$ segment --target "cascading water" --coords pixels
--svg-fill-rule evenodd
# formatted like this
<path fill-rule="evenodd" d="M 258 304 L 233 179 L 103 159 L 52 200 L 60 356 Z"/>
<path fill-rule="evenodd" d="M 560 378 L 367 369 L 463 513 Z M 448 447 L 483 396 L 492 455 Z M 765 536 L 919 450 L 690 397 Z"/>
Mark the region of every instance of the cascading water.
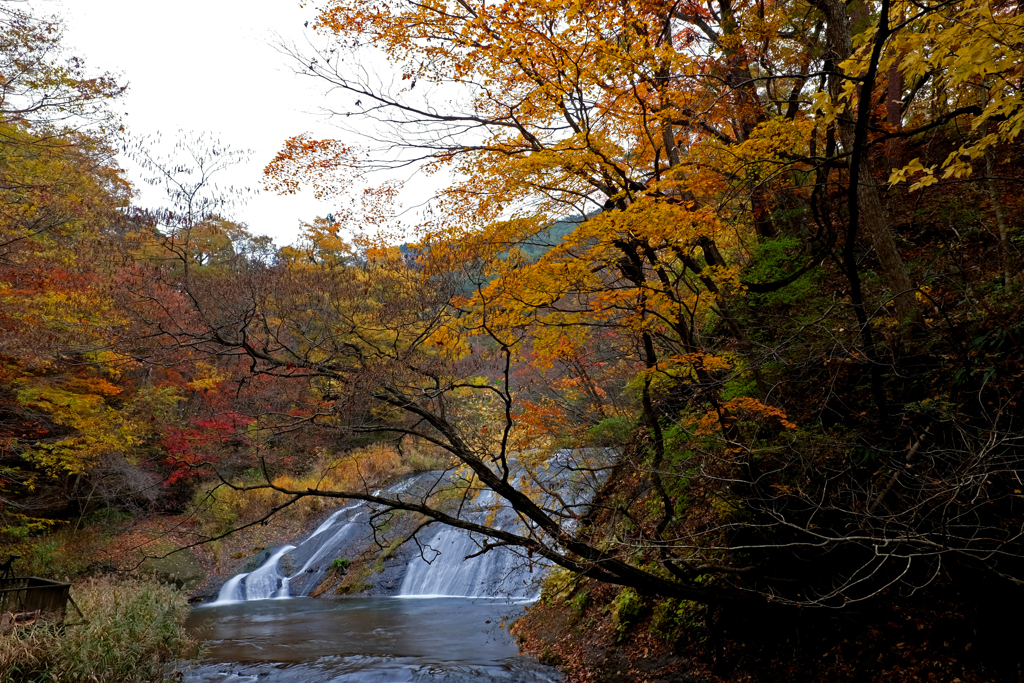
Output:
<path fill-rule="evenodd" d="M 542 570 L 542 566 L 506 548 L 496 548 L 475 557 L 466 558 L 479 552 L 482 540 L 463 530 L 450 527 L 441 527 L 427 539 L 421 539 L 422 552 L 410 561 L 399 595 L 403 597 L 435 597 L 508 598 L 518 600 L 533 600 L 537 594 L 537 580 Z M 487 491 L 478 496 L 475 508 L 465 519 L 482 524 L 489 515 L 494 517 L 492 525 L 499 527 L 515 523 L 514 516 L 507 508 L 492 511 L 493 493 Z"/>
<path fill-rule="evenodd" d="M 285 578 L 278 571 L 278 562 L 283 555 L 296 547 L 288 545 L 279 549 L 263 564 L 253 572 L 236 575 L 222 587 L 215 604 L 228 604 L 245 600 L 255 600 L 271 598 L 277 592 Z"/>
<path fill-rule="evenodd" d="M 400 592 L 401 597 L 439 597 L 500 598 L 525 601 L 536 600 L 539 596 L 539 581 L 548 568 L 547 562 L 524 556 L 522 552 L 499 546 L 479 555 L 486 540 L 460 529 L 441 525 L 430 537 L 420 535 L 421 552 L 409 564 Z M 534 489 L 529 483 L 542 481 L 545 493 L 539 496 L 541 503 L 581 514 L 604 477 L 600 467 L 616 455 L 609 449 L 586 449 L 582 451 L 563 450 L 555 453 L 541 466 L 529 474 L 518 461 L 510 460 L 520 490 Z M 490 490 L 479 494 L 474 504 L 463 510 L 459 517 L 469 522 L 511 531 L 520 531 L 521 521 L 514 511 L 500 502 Z M 567 521 L 562 528 L 571 529 L 571 523 Z"/>
<path fill-rule="evenodd" d="M 326 571 L 330 560 L 347 542 L 366 531 L 356 522 L 363 512 L 350 513 L 362 505 L 351 505 L 335 511 L 312 533 L 298 546 L 288 545 L 278 549 L 258 568 L 251 572 L 238 574 L 227 581 L 221 589 L 214 604 L 228 604 L 241 601 L 291 597 L 293 590 L 299 595 L 305 595 L 315 587 Z M 291 575 L 282 574 L 279 566 L 280 560 L 290 552 L 296 562 L 303 562 L 300 570 Z"/>
<path fill-rule="evenodd" d="M 325 541 L 315 548 L 298 571 L 293 576 L 286 578 L 283 587 L 286 591 L 292 581 L 302 581 L 300 590 L 307 594 L 319 584 L 327 570 L 331 559 L 330 554 L 337 554 L 337 550 L 352 538 L 365 534 L 365 527 L 357 521 L 364 513 L 360 512 L 353 515 L 334 533 L 325 537 Z M 308 544 L 314 537 L 310 537 L 303 545 Z"/>
<path fill-rule="evenodd" d="M 396 555 L 378 553 L 376 569 L 381 569 L 381 560 L 389 558 L 389 573 L 373 574 L 374 594 L 412 597 L 508 598 L 524 602 L 537 598 L 538 582 L 547 567 L 546 563 L 523 555 L 523 551 L 500 547 L 481 552 L 486 539 L 459 529 L 436 524 L 417 535 L 418 545 L 410 544 Z M 278 548 L 257 570 L 235 576 L 223 585 L 215 604 L 309 595 L 322 583 L 334 558 L 358 558 L 377 543 L 395 540 L 386 534 L 378 538 L 368 521 L 377 508 L 362 502 L 336 510 L 297 546 Z M 581 482 L 579 472 L 595 472 L 595 468 L 577 467 L 571 451 L 560 451 L 529 473 L 522 464 L 510 460 L 521 488 L 530 489 L 530 481 L 543 483 L 542 504 L 581 512 L 595 489 L 595 481 Z M 514 531 L 520 530 L 521 520 L 490 491 L 481 491 L 474 501 L 462 504 L 457 515 L 467 522 Z M 420 502 L 451 485 L 451 476 L 441 472 L 428 472 L 400 481 L 387 489 L 386 497 Z M 299 567 L 292 573 L 282 571 L 278 563 L 288 553 L 291 567 Z M 597 449 L 589 454 L 591 464 L 603 454 Z M 386 518 L 379 518 L 384 527 Z"/>
<path fill-rule="evenodd" d="M 439 524 L 422 528 L 423 518 L 415 514 L 391 513 L 372 504 L 358 503 L 333 511 L 300 545 L 276 548 L 257 569 L 232 577 L 222 588 L 214 609 L 195 610 L 190 618 L 191 630 L 206 641 L 204 661 L 184 675 L 186 683 L 225 683 L 248 680 L 287 683 L 330 681 L 337 683 L 401 682 L 466 683 L 473 681 L 504 681 L 508 683 L 559 683 L 560 673 L 518 653 L 518 645 L 498 624 L 517 617 L 537 595 L 537 582 L 547 566 L 519 550 L 499 547 L 480 553 L 488 539 Z M 388 488 L 384 497 L 416 504 L 437 503 L 463 521 L 522 534 L 524 522 L 492 492 L 465 490 L 466 479 L 451 471 L 419 473 Z M 517 482 L 542 507 L 575 517 L 585 513 L 597 479 L 606 467 L 561 451 L 542 463 L 514 463 Z M 324 578 L 334 558 L 348 558 L 356 563 L 347 584 L 338 572 L 329 576 L 347 589 L 357 585 L 363 594 L 343 600 L 273 600 L 328 590 Z M 419 529 L 415 543 L 398 544 Z M 430 597 L 434 600 L 394 600 L 398 597 Z"/>
<path fill-rule="evenodd" d="M 436 532 L 420 541 L 423 551 L 408 562 L 398 595 L 404 597 L 497 597 L 527 600 L 535 598 L 537 590 L 535 584 L 543 567 L 508 549 L 499 548 L 469 559 L 480 550 L 479 539 L 462 530 L 439 525 Z M 297 546 L 288 545 L 277 549 L 255 570 L 232 577 L 222 587 L 215 603 L 220 605 L 243 601 L 308 595 L 321 583 L 333 558 L 345 556 L 345 548 L 355 548 L 354 556 L 372 542 L 371 530 L 365 518 L 368 511 L 364 505 L 356 504 L 335 511 L 309 536 Z M 512 526 L 516 521 L 512 512 L 494 505 L 494 494 L 484 491 L 462 517 L 483 524 L 488 516 L 492 524 Z M 299 569 L 290 575 L 280 569 L 280 560 L 288 554 Z M 387 492 L 390 496 L 402 493 L 410 484 L 405 481 Z"/>
<path fill-rule="evenodd" d="M 262 565 L 246 577 L 244 584 L 246 599 L 265 599 L 275 596 L 284 578 L 278 570 L 278 562 L 283 555 L 296 547 L 288 545 L 278 550 Z"/>

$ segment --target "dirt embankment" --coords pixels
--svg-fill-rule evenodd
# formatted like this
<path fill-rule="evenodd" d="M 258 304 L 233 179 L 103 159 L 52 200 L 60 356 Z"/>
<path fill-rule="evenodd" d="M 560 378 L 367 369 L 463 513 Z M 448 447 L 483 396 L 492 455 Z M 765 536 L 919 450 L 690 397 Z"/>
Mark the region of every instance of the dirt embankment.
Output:
<path fill-rule="evenodd" d="M 572 592 L 546 596 L 513 625 L 512 632 L 519 640 L 522 650 L 538 657 L 541 662 L 561 668 L 569 683 L 623 683 L 716 682 L 724 680 L 713 675 L 707 663 L 695 657 L 688 647 L 668 643 L 651 630 L 649 623 L 630 626 L 614 608 L 619 588 L 608 585 L 595 584 Z"/>
<path fill-rule="evenodd" d="M 948 683 L 1021 682 L 1024 678 L 1016 662 L 1016 639 L 1021 629 L 992 622 L 981 607 L 970 615 L 944 604 L 940 593 L 847 613 L 799 610 L 785 611 L 773 607 L 726 611 L 680 601 L 643 598 L 626 589 L 582 580 L 568 583 L 556 574 L 548 583 L 543 599 L 512 627 L 524 651 L 562 669 L 568 683 L 789 683 L 793 681 L 827 681 L 831 683 L 904 683 L 931 681 Z"/>

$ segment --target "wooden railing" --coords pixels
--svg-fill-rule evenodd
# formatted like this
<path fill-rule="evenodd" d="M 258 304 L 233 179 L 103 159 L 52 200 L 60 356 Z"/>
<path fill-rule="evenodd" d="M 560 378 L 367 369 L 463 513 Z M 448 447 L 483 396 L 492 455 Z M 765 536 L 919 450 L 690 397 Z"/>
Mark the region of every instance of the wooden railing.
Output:
<path fill-rule="evenodd" d="M 35 577 L 10 577 L 0 579 L 0 631 L 5 631 L 16 626 L 42 622 L 60 624 L 65 620 L 71 584 Z"/>

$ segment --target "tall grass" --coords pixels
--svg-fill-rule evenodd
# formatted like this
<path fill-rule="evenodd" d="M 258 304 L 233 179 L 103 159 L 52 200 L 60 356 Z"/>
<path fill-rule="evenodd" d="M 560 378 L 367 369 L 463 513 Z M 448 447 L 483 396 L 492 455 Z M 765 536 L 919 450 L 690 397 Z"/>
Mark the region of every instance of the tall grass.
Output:
<path fill-rule="evenodd" d="M 189 610 L 185 596 L 172 587 L 152 581 L 137 579 L 117 581 L 105 578 L 82 581 L 72 588 L 72 595 L 89 623 L 58 629 L 50 626 L 24 627 L 0 635 L 0 680 L 4 683 L 136 683 L 180 680 L 176 673 L 178 662 L 196 653 L 197 643 L 185 631 L 183 624 Z M 72 610 L 68 622 L 80 621 Z"/>

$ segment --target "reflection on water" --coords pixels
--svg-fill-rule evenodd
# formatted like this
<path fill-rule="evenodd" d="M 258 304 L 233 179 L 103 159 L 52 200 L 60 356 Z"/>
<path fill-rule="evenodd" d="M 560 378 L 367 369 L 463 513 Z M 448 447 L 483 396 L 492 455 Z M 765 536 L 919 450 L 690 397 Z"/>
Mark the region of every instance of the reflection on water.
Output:
<path fill-rule="evenodd" d="M 184 676 L 189 683 L 232 683 L 244 681 L 283 683 L 413 682 L 448 683 L 495 681 L 514 683 L 547 683 L 561 680 L 558 672 L 518 653 L 518 648 L 506 631 L 499 627 L 503 618 L 518 616 L 523 607 L 506 603 L 448 598 L 413 599 L 369 597 L 338 600 L 298 599 L 250 602 L 212 607 L 198 607 L 190 616 L 188 627 L 206 643 L 206 656 L 201 665 Z"/>

